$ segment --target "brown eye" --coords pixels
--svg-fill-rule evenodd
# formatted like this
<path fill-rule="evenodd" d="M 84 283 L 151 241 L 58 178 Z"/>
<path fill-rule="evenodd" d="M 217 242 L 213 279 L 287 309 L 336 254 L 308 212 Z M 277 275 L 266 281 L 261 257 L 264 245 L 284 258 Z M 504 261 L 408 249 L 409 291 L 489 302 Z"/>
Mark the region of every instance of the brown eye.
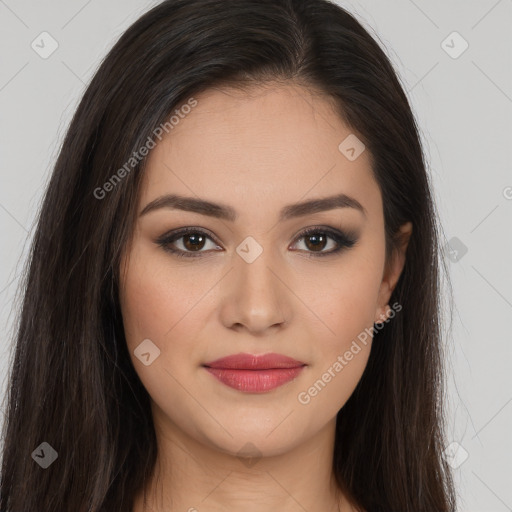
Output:
<path fill-rule="evenodd" d="M 355 234 L 346 234 L 340 231 L 330 228 L 322 228 L 317 227 L 310 228 L 301 233 L 294 244 L 304 243 L 305 249 L 299 249 L 310 257 L 334 255 L 344 249 L 352 247 L 357 241 Z M 200 229 L 189 227 L 170 233 L 164 235 L 155 241 L 160 246 L 166 251 L 180 257 L 201 257 L 203 253 L 209 253 L 213 250 L 204 250 L 209 241 L 213 247 L 206 249 L 222 250 L 222 248 L 214 242 L 214 237 Z"/>
<path fill-rule="evenodd" d="M 205 244 L 206 237 L 201 234 L 197 233 L 198 234 L 187 234 L 181 237 L 183 239 L 183 243 L 184 247 L 188 250 L 193 251 L 199 250 L 203 248 Z"/>
<path fill-rule="evenodd" d="M 305 247 L 304 251 L 313 257 L 317 256 L 321 257 L 335 254 L 346 248 L 351 248 L 357 241 L 355 234 L 346 234 L 340 231 L 329 228 L 324 228 L 314 227 L 306 230 L 299 235 L 296 244 L 302 241 Z"/>
<path fill-rule="evenodd" d="M 305 237 L 305 243 L 308 248 L 309 249 L 314 252 L 318 251 L 322 251 L 325 247 L 327 243 L 328 237 L 323 234 L 313 234 Z"/>
<path fill-rule="evenodd" d="M 191 228 L 185 228 L 169 234 L 164 235 L 155 242 L 166 251 L 181 257 L 198 257 L 205 252 L 211 252 L 208 250 L 202 250 L 207 247 L 207 243 L 210 242 L 213 249 L 220 247 L 214 243 L 211 236 L 199 229 Z"/>

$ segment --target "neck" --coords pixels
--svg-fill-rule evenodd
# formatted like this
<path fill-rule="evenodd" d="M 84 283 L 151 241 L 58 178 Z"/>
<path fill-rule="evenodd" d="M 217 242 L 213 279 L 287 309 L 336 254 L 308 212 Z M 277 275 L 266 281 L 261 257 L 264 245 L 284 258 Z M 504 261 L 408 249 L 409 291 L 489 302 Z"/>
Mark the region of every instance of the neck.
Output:
<path fill-rule="evenodd" d="M 155 407 L 154 412 L 154 422 L 158 445 L 157 462 L 148 483 L 137 495 L 133 512 L 217 512 L 240 509 L 246 512 L 259 512 L 263 509 L 270 512 L 297 512 L 301 511 L 348 512 L 353 510 L 338 488 L 332 469 L 332 457 L 334 446 L 335 419 L 314 437 L 284 453 L 268 456 L 256 452 L 257 448 L 248 445 L 244 451 L 253 457 L 242 458 L 234 454 L 226 453 L 188 436 Z"/>

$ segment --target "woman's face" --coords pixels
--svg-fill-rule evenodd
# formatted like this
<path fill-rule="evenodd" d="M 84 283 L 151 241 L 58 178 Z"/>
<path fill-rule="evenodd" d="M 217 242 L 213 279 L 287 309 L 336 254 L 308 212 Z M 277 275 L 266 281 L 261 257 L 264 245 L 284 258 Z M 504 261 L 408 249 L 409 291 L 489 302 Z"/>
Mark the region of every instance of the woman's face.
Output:
<path fill-rule="evenodd" d="M 386 271 L 383 208 L 379 187 L 372 177 L 369 155 L 324 98 L 295 85 L 251 89 L 250 94 L 232 90 L 210 90 L 196 97 L 197 105 L 157 144 L 148 157 L 134 237 L 122 261 L 120 298 L 128 347 L 135 368 L 152 401 L 155 427 L 163 432 L 175 433 L 226 453 L 236 454 L 248 444 L 264 456 L 283 453 L 323 432 L 352 393 L 365 368 L 370 351 L 372 326 L 384 311 L 403 264 L 403 258 Z M 284 370 L 278 360 L 262 362 L 263 370 L 248 369 L 248 361 L 238 360 L 242 369 L 220 362 L 216 370 L 204 366 L 232 354 L 278 354 L 300 362 Z M 186 198 L 175 202 L 155 201 L 170 194 Z M 191 227 L 193 233 L 177 233 L 183 228 Z M 331 198 L 329 204 L 311 202 Z M 318 228 L 306 236 L 307 228 Z"/>

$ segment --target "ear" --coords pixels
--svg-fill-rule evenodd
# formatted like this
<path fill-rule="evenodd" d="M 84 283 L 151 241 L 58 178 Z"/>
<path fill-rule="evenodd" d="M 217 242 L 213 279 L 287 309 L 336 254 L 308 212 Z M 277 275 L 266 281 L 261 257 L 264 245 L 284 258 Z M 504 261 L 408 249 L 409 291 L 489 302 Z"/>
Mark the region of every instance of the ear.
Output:
<path fill-rule="evenodd" d="M 390 259 L 387 263 L 381 283 L 375 316 L 375 323 L 381 323 L 387 318 L 389 308 L 388 304 L 392 293 L 398 281 L 404 267 L 406 258 L 406 252 L 410 237 L 412 233 L 412 223 L 409 221 L 401 226 L 395 236 L 397 245 L 392 251 Z"/>

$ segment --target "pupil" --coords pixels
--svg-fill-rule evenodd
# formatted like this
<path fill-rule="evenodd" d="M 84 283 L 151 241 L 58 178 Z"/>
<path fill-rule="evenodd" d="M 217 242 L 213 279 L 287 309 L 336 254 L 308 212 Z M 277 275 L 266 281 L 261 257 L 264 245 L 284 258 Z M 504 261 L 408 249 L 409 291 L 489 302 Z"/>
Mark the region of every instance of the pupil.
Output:
<path fill-rule="evenodd" d="M 185 235 L 185 241 L 184 245 L 189 249 L 192 248 L 202 248 L 202 242 L 204 245 L 204 237 L 201 235 L 196 235 Z"/>
<path fill-rule="evenodd" d="M 323 249 L 323 245 L 325 244 L 325 237 L 322 235 L 311 235 L 307 237 L 307 243 L 309 249 L 309 245 L 308 241 L 310 240 L 314 240 L 313 245 L 312 243 L 312 248 L 318 248 Z"/>

